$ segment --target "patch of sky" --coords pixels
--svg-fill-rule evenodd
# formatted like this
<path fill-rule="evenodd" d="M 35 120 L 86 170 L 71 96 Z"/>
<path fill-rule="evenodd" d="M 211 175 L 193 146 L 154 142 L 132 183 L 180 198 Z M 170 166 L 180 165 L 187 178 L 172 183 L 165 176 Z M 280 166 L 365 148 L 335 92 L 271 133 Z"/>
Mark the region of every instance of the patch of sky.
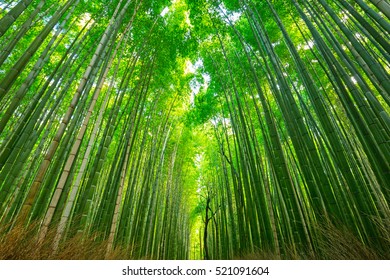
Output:
<path fill-rule="evenodd" d="M 160 15 L 161 17 L 165 17 L 165 15 L 169 12 L 169 8 L 167 7 L 165 7 L 162 11 Z"/>
<path fill-rule="evenodd" d="M 234 23 L 240 19 L 242 13 L 240 12 L 234 12 L 228 11 L 224 4 L 222 3 L 218 6 L 218 10 L 217 11 L 222 20 L 229 24 L 230 23 L 234 24 Z"/>
<path fill-rule="evenodd" d="M 311 40 L 306 43 L 308 44 L 302 44 L 298 45 L 298 50 L 302 50 L 300 49 L 307 50 L 312 49 L 314 45 L 315 44 L 313 40 Z"/>
<path fill-rule="evenodd" d="M 185 71 L 184 69 L 185 74 L 190 74 L 188 73 L 194 74 L 199 71 L 202 77 L 202 81 L 201 79 L 195 77 L 191 80 L 189 84 L 191 89 L 190 102 L 191 106 L 195 105 L 194 104 L 195 97 L 200 91 L 202 87 L 206 91 L 211 81 L 211 78 L 209 74 L 205 72 L 201 72 L 204 67 L 202 59 L 197 59 L 194 64 L 190 61 L 186 62 Z"/>
<path fill-rule="evenodd" d="M 6 8 L 7 8 L 6 10 L 7 12 L 13 8 L 18 2 L 16 1 L 12 2 L 14 3 L 8 4 L 4 2 L 0 2 L 0 9 L 2 9 L 2 10 Z"/>

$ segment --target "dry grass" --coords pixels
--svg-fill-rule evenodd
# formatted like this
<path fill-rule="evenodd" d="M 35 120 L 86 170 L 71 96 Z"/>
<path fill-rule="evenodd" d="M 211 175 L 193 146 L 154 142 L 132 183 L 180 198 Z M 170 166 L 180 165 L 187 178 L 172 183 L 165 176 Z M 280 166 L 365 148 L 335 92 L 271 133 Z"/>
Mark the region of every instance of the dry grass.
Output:
<path fill-rule="evenodd" d="M 329 223 L 318 225 L 317 230 L 316 246 L 314 256 L 309 254 L 308 250 L 306 248 L 302 248 L 297 251 L 290 249 L 285 250 L 281 257 L 271 251 L 257 251 L 245 254 L 237 255 L 235 259 L 249 260 L 259 259 L 274 260 L 278 259 L 295 260 L 377 260 L 390 259 L 390 221 L 376 218 L 374 220 L 381 233 L 381 239 L 379 243 L 373 244 L 365 244 L 351 231 L 341 225 L 336 225 Z"/>
<path fill-rule="evenodd" d="M 55 230 L 50 230 L 43 242 L 39 242 L 37 236 L 38 226 L 34 224 L 26 228 L 22 226 L 14 226 L 10 231 L 5 227 L 0 228 L 0 259 L 5 260 L 83 260 L 132 259 L 130 252 L 130 248 L 121 247 L 114 250 L 107 254 L 107 241 L 99 241 L 98 235 L 85 238 L 80 233 L 60 244 L 58 250 L 54 251 L 52 245 L 55 234 Z M 280 257 L 272 251 L 259 251 L 237 254 L 233 259 L 249 260 L 258 259 L 271 260 L 286 259 L 290 260 L 309 259 L 342 260 L 355 260 L 390 259 L 390 228 L 388 220 L 375 219 L 377 227 L 381 232 L 380 247 L 379 249 L 374 245 L 364 245 L 351 231 L 340 225 L 336 226 L 330 223 L 323 224 L 317 228 L 317 235 L 315 247 L 315 256 L 310 256 L 306 249 L 302 248 L 297 250 L 285 249 Z M 148 257 L 140 258 L 138 259 L 149 259 Z"/>
<path fill-rule="evenodd" d="M 54 251 L 53 249 L 52 242 L 55 231 L 49 231 L 44 241 L 39 242 L 37 237 L 38 227 L 37 225 L 31 225 L 26 228 L 18 225 L 13 227 L 10 231 L 6 230 L 7 226 L 0 229 L 0 259 L 5 260 L 80 260 L 129 259 L 128 249 L 124 248 L 116 248 L 107 254 L 107 241 L 95 241 L 99 238 L 94 237 L 86 238 L 79 234 L 60 244 L 58 250 Z"/>
<path fill-rule="evenodd" d="M 336 226 L 332 224 L 325 224 L 318 228 L 320 237 L 318 241 L 317 258 L 319 259 L 342 260 L 370 260 L 381 259 L 379 254 L 372 248 L 364 244 L 349 230 L 342 226 Z"/>

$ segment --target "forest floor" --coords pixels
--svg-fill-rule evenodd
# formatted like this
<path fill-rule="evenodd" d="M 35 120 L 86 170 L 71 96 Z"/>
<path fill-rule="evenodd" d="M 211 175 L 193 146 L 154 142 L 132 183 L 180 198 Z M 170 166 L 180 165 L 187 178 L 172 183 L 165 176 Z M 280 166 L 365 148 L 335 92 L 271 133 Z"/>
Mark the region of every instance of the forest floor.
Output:
<path fill-rule="evenodd" d="M 33 224 L 26 228 L 22 226 L 15 226 L 9 231 L 6 226 L 0 229 L 0 260 L 115 260 L 138 259 L 151 259 L 146 256 L 135 258 L 133 255 L 133 248 L 119 246 L 107 253 L 108 240 L 101 240 L 97 234 L 86 238 L 80 233 L 60 244 L 57 250 L 53 250 L 53 238 L 55 235 L 55 230 L 50 230 L 43 242 L 39 241 L 37 232 L 39 228 L 37 224 Z M 390 259 L 390 231 L 390 227 L 388 221 L 380 221 L 380 227 L 383 231 L 382 248 L 388 248 L 389 250 L 385 251 L 378 250 L 373 246 L 365 245 L 351 232 L 342 226 L 336 227 L 332 225 L 322 226 L 318 228 L 318 235 L 316 239 L 317 247 L 316 252 L 312 252 L 307 248 L 292 248 L 281 256 L 279 256 L 273 252 L 257 250 L 247 253 L 240 253 L 235 255 L 234 259 L 243 260 L 276 260 L 280 259 L 289 260 L 373 260 Z"/>

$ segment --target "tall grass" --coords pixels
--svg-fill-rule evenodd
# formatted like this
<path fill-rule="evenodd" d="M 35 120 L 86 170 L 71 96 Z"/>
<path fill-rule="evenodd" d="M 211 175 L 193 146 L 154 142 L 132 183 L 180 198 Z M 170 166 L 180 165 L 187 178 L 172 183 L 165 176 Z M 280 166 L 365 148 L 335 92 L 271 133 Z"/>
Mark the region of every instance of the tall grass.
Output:
<path fill-rule="evenodd" d="M 372 218 L 381 230 L 381 239 L 374 244 L 374 243 L 367 242 L 367 244 L 363 243 L 352 231 L 342 225 L 337 225 L 330 223 L 323 223 L 317 226 L 316 231 L 317 235 L 315 241 L 316 247 L 314 251 L 315 256 L 309 255 L 307 248 L 300 248 L 296 250 L 291 249 L 284 252 L 281 258 L 291 260 L 376 260 L 390 259 L 390 220 L 386 219 Z M 280 259 L 276 254 L 270 251 L 256 251 L 247 253 L 237 254 L 234 259 L 264 259 L 271 260 Z"/>
<path fill-rule="evenodd" d="M 132 259 L 130 248 L 119 246 L 107 254 L 107 240 L 102 240 L 97 234 L 87 238 L 80 233 L 61 243 L 58 250 L 53 251 L 53 241 L 55 234 L 55 230 L 50 230 L 45 238 L 42 242 L 38 241 L 37 234 L 39 227 L 36 223 L 27 227 L 17 225 L 11 228 L 10 226 L 0 228 L 0 259 L 5 260 L 89 260 L 120 259 Z M 329 223 L 323 223 L 317 227 L 316 246 L 314 256 L 310 256 L 305 248 L 300 248 L 297 250 L 290 249 L 283 253 L 282 259 L 296 260 L 303 259 L 338 260 L 369 260 L 390 259 L 390 227 L 389 220 L 381 219 L 375 219 L 375 221 L 382 230 L 381 249 L 369 244 L 365 244 L 348 229 L 340 225 L 336 225 Z M 280 259 L 277 255 L 270 251 L 259 250 L 235 255 L 234 259 L 264 259 L 273 260 Z M 144 259 L 150 259 L 146 257 Z"/>
<path fill-rule="evenodd" d="M 107 253 L 107 240 L 100 241 L 97 235 L 86 238 L 86 237 L 79 233 L 67 240 L 60 243 L 58 250 L 53 250 L 53 242 L 55 234 L 55 230 L 50 230 L 43 241 L 38 241 L 38 231 L 39 227 L 36 223 L 27 227 L 16 225 L 9 230 L 10 226 L 6 227 L 5 226 L 0 229 L 0 259 L 5 260 L 93 260 L 116 259 L 131 259 L 128 248 L 117 248 Z"/>

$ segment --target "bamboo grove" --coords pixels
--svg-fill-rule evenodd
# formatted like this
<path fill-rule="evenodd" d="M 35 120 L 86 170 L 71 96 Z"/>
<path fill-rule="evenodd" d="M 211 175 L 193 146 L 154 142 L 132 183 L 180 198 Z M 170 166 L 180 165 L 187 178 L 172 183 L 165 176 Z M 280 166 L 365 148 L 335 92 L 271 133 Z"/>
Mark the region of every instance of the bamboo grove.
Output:
<path fill-rule="evenodd" d="M 50 250 L 56 253 L 67 240 L 76 235 L 107 241 L 107 253 L 117 248 L 126 248 L 127 258 L 174 259 L 229 259 L 260 252 L 268 252 L 277 258 L 327 258 L 322 246 L 328 235 L 323 229 L 345 230 L 364 247 L 371 248 L 382 258 L 390 251 L 390 95 L 390 5 L 387 1 L 361 0 L 312 1 L 246 0 L 180 0 L 168 1 L 134 0 L 89 1 L 79 0 L 0 1 L 0 219 L 3 235 L 20 225 L 38 224 L 37 241 L 50 240 Z"/>

